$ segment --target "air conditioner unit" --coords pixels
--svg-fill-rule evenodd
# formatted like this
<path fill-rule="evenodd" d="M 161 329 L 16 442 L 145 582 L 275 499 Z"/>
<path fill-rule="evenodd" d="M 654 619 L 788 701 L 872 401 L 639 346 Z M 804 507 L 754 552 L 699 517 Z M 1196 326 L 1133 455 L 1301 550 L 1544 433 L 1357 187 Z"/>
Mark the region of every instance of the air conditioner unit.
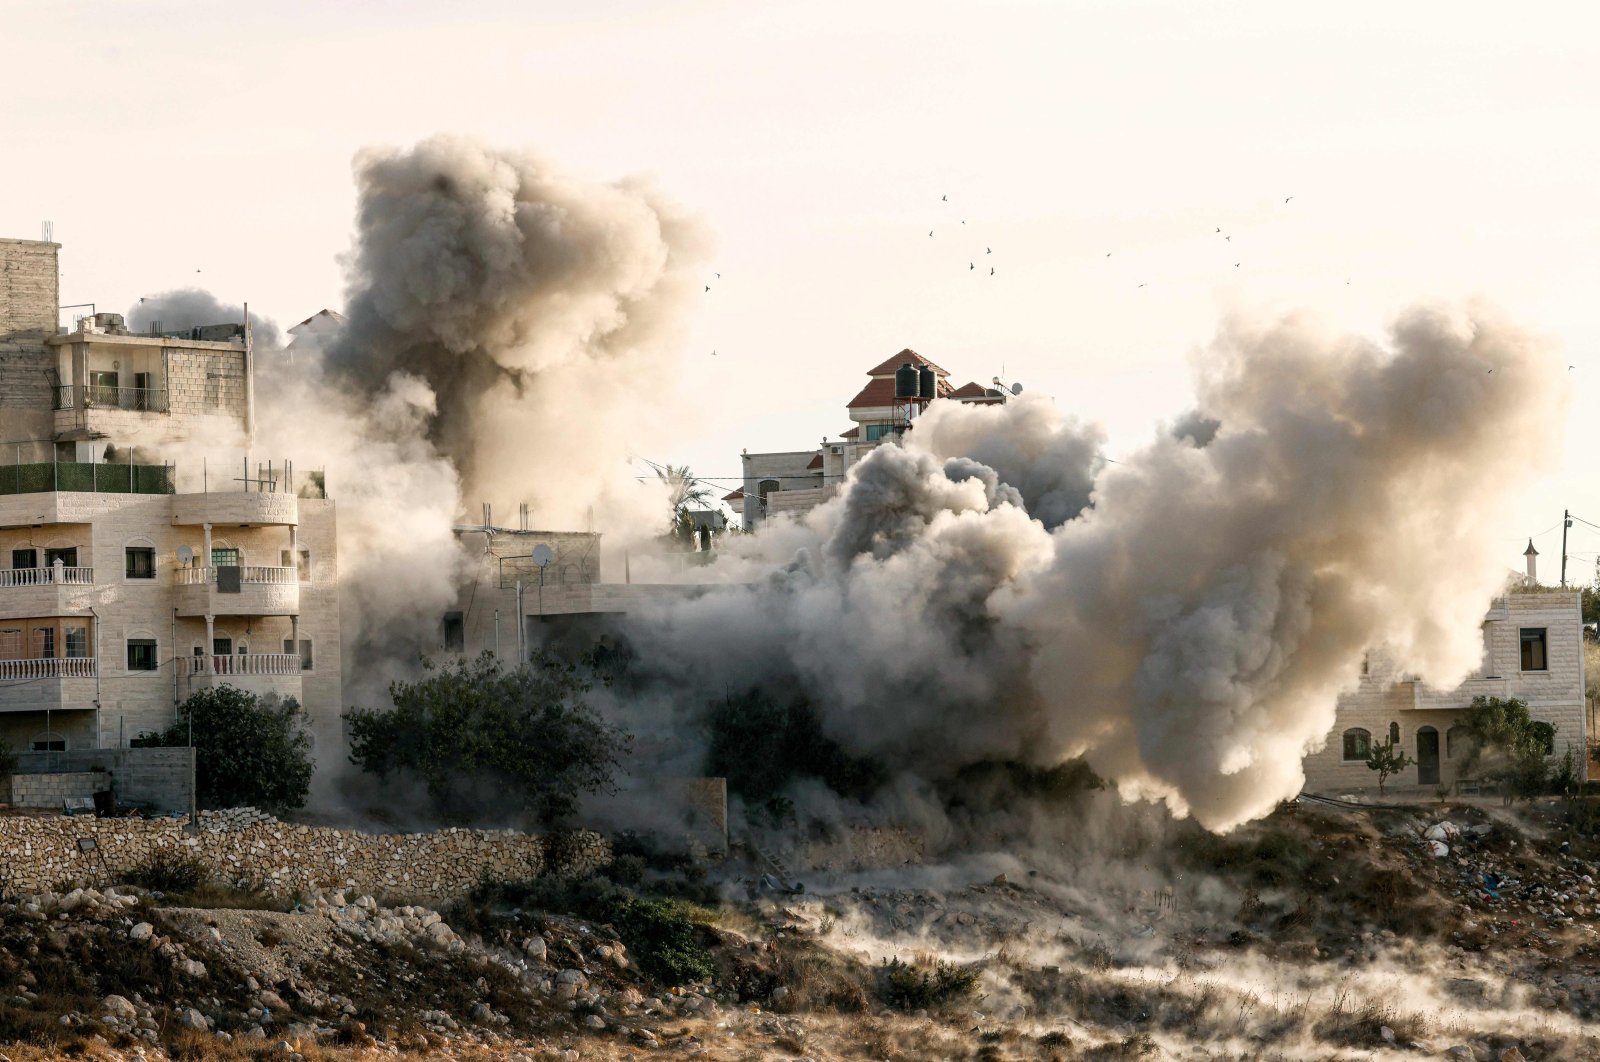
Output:
<path fill-rule="evenodd" d="M 842 453 L 842 446 L 831 446 L 830 451 L 832 454 L 837 455 Z"/>

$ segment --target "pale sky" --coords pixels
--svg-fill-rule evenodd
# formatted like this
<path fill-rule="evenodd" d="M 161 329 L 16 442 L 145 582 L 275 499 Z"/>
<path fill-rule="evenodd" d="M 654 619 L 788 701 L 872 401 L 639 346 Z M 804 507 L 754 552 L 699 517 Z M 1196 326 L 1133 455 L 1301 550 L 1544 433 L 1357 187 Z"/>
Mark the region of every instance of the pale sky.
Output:
<path fill-rule="evenodd" d="M 349 159 L 364 144 L 406 145 L 443 131 L 540 151 L 567 169 L 602 180 L 643 173 L 706 219 L 719 238 L 713 283 L 683 351 L 689 408 L 672 448 L 645 455 L 717 477 L 739 472 L 738 450 L 805 449 L 849 426 L 843 408 L 871 366 L 909 345 L 949 369 L 958 382 L 1004 375 L 1109 428 L 1113 457 L 1189 404 L 1189 360 L 1228 310 L 1311 310 L 1338 326 L 1377 336 L 1398 310 L 1418 300 L 1488 298 L 1563 345 L 1575 400 L 1566 449 L 1534 476 L 1522 516 L 1553 582 L 1563 507 L 1600 524 L 1600 481 L 1586 456 L 1600 447 L 1589 413 L 1600 394 L 1600 211 L 1600 16 L 1584 4 L 1051 2 L 1041 3 L 400 2 L 366 3 L 0 2 L 6 71 L 0 114 L 0 235 L 37 238 L 44 218 L 64 245 L 62 299 L 122 311 L 140 295 L 195 283 L 289 324 L 344 298 L 338 257 L 350 244 L 353 201 Z M 1578 523 L 1571 542 L 1577 578 L 1588 579 L 1600 533 Z M 1507 542 L 1507 567 L 1519 564 L 1522 542 Z"/>

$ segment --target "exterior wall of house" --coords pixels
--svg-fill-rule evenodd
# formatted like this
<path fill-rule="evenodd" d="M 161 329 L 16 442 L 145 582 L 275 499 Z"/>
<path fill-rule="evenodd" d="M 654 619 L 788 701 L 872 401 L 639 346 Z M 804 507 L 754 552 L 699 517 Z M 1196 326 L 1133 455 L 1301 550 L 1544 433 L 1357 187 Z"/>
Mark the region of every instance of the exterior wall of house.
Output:
<path fill-rule="evenodd" d="M 779 492 L 811 490 L 828 481 L 822 474 L 826 468 L 811 469 L 807 466 L 819 455 L 817 450 L 757 454 L 747 453 L 742 455 L 744 479 L 743 528 L 747 531 L 754 530 L 771 510 L 761 504 L 761 483 L 766 480 L 777 480 Z"/>
<path fill-rule="evenodd" d="M 1399 727 L 1399 746 L 1414 760 L 1418 754 L 1418 733 L 1429 726 L 1438 734 L 1440 786 L 1452 786 L 1460 778 L 1465 749 L 1460 741 L 1451 739 L 1450 728 L 1458 723 L 1473 698 L 1480 695 L 1523 699 L 1532 717 L 1556 726 L 1554 758 L 1559 758 L 1571 742 L 1582 772 L 1587 769 L 1584 742 L 1586 731 L 1579 594 L 1575 592 L 1512 593 L 1495 601 L 1483 620 L 1485 657 L 1479 672 L 1451 690 L 1435 690 L 1398 669 L 1395 663 L 1375 653 L 1357 687 L 1340 698 L 1326 746 L 1305 757 L 1306 788 L 1324 792 L 1376 788 L 1376 776 L 1361 759 L 1346 761 L 1343 757 L 1343 734 L 1352 727 L 1367 730 L 1374 746 L 1388 741 L 1391 722 Z M 1521 667 L 1521 630 L 1544 629 L 1548 668 L 1524 671 Z M 1415 764 L 1389 781 L 1388 785 L 1421 786 Z"/>
<path fill-rule="evenodd" d="M 18 444 L 50 438 L 52 396 L 50 371 L 55 359 L 46 342 L 57 333 L 59 294 L 57 263 L 59 244 L 27 240 L 0 239 L 0 443 Z"/>

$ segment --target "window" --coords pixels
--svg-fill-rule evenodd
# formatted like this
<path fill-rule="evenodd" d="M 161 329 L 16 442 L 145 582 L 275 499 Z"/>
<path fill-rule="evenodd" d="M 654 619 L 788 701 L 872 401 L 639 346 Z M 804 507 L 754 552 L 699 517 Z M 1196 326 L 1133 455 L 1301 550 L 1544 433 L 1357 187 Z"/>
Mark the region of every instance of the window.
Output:
<path fill-rule="evenodd" d="M 453 611 L 445 613 L 443 620 L 443 633 L 445 651 L 459 652 L 464 650 L 464 618 L 461 612 Z"/>
<path fill-rule="evenodd" d="M 1342 758 L 1347 761 L 1366 761 L 1370 756 L 1371 736 L 1369 731 L 1359 728 L 1353 728 L 1345 731 L 1343 735 L 1343 753 Z"/>
<path fill-rule="evenodd" d="M 866 426 L 866 440 L 870 442 L 894 437 L 898 434 L 899 426 L 894 424 L 874 424 Z"/>
<path fill-rule="evenodd" d="M 1521 628 L 1521 671 L 1543 671 L 1548 670 L 1546 650 L 1546 628 Z"/>
<path fill-rule="evenodd" d="M 66 742 L 64 738 L 41 738 L 32 740 L 30 744 L 31 750 L 37 752 L 66 752 Z"/>
<path fill-rule="evenodd" d="M 213 567 L 239 567 L 241 563 L 241 554 L 239 549 L 228 547 L 213 547 L 211 563 Z"/>
<path fill-rule="evenodd" d="M 55 657 L 55 627 L 51 627 L 37 627 L 33 629 L 33 641 L 34 657 L 39 659 Z"/>
<path fill-rule="evenodd" d="M 285 567 L 295 566 L 297 570 L 297 580 L 303 583 L 311 582 L 311 562 L 309 550 L 298 550 L 298 560 L 291 560 L 291 550 L 280 550 L 280 566 Z"/>
<path fill-rule="evenodd" d="M 766 479 L 759 482 L 759 494 L 762 505 L 766 504 L 767 498 L 770 493 L 780 492 L 781 488 L 780 481 L 773 479 Z"/>
<path fill-rule="evenodd" d="M 214 637 L 212 650 L 213 655 L 222 656 L 230 656 L 233 652 L 233 643 L 231 637 Z"/>
<path fill-rule="evenodd" d="M 153 639 L 131 639 L 127 639 L 127 671 L 154 671 L 158 669 L 157 650 L 157 642 Z"/>
<path fill-rule="evenodd" d="M 1397 722 L 1391 722 L 1389 729 L 1389 743 L 1391 746 L 1398 745 L 1400 740 L 1400 730 Z"/>
<path fill-rule="evenodd" d="M 155 552 L 153 548 L 145 547 L 127 547 L 125 551 L 125 578 L 130 579 L 153 579 L 155 575 Z"/>
<path fill-rule="evenodd" d="M 63 625 L 65 655 L 69 658 L 86 658 L 90 655 L 89 646 L 88 629 L 87 625 Z"/>
<path fill-rule="evenodd" d="M 21 628 L 0 628 L 0 660 L 15 660 L 22 658 L 23 644 L 23 632 Z"/>
<path fill-rule="evenodd" d="M 299 643 L 299 653 L 301 660 L 301 671 L 313 671 L 312 642 L 308 639 L 301 639 Z M 290 655 L 294 652 L 294 641 L 290 639 L 283 639 L 283 652 Z"/>
<path fill-rule="evenodd" d="M 32 547 L 23 549 L 12 549 L 11 554 L 11 565 L 14 570 L 38 568 L 38 551 Z"/>
<path fill-rule="evenodd" d="M 45 549 L 45 568 L 52 568 L 58 559 L 66 567 L 78 567 L 78 552 L 77 547 Z"/>

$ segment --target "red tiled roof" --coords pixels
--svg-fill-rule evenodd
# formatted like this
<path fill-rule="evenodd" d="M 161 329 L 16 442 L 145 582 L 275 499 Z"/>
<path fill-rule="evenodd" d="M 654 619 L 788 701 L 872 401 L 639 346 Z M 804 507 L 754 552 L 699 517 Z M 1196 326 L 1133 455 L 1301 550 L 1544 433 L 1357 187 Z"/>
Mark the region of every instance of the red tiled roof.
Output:
<path fill-rule="evenodd" d="M 845 439 L 854 439 L 859 437 L 860 433 L 860 426 L 858 425 L 840 433 L 840 438 Z"/>
<path fill-rule="evenodd" d="M 808 470 L 819 469 L 823 468 L 823 460 L 822 456 L 819 452 L 806 466 Z"/>
<path fill-rule="evenodd" d="M 947 397 L 960 400 L 977 399 L 1002 399 L 1009 397 L 1003 392 L 981 385 L 976 382 L 970 382 L 951 392 Z"/>
<path fill-rule="evenodd" d="M 869 371 L 868 375 L 876 377 L 886 375 L 892 375 L 899 367 L 909 361 L 919 367 L 925 364 L 934 370 L 936 374 L 942 378 L 948 375 L 947 371 L 909 348 L 908 347 Z"/>
<path fill-rule="evenodd" d="M 721 498 L 725 502 L 731 502 L 742 501 L 745 496 L 743 490 L 736 490 Z"/>
<path fill-rule="evenodd" d="M 891 407 L 895 401 L 895 383 L 892 377 L 873 378 L 847 405 L 848 409 L 868 407 Z M 944 378 L 939 377 L 936 389 L 937 397 L 949 397 L 952 388 Z"/>

